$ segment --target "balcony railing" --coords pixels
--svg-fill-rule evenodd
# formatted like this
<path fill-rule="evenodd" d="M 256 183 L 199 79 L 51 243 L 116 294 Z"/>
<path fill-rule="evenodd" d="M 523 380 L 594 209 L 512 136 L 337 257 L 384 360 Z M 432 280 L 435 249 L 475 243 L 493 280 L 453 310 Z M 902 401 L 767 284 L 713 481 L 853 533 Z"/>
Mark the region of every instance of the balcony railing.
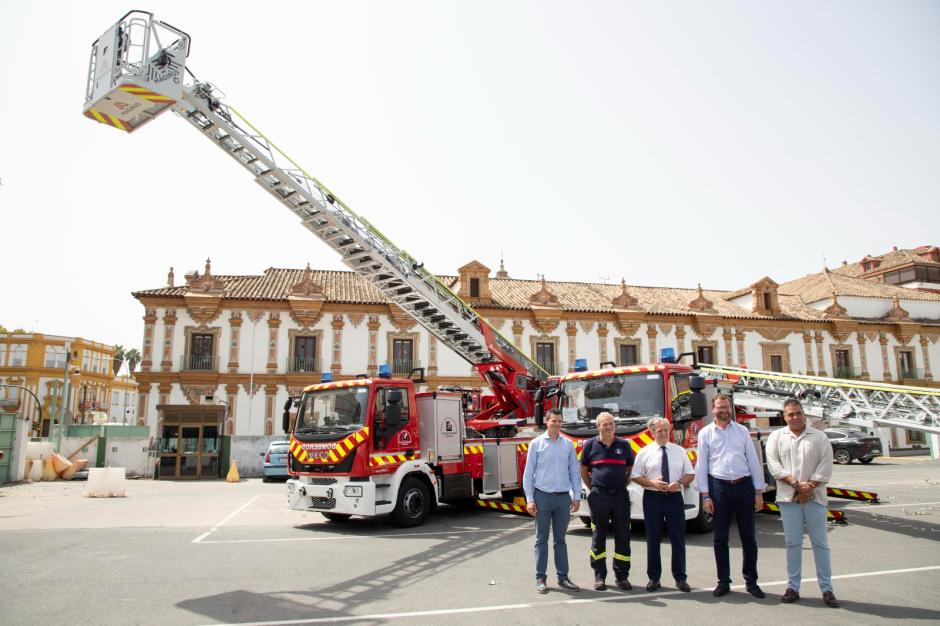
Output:
<path fill-rule="evenodd" d="M 392 374 L 397 375 L 407 375 L 411 373 L 413 369 L 421 367 L 421 365 L 416 359 L 393 359 L 391 364 Z"/>
<path fill-rule="evenodd" d="M 834 374 L 834 378 L 847 379 L 858 379 L 861 375 L 861 368 L 848 366 L 836 366 Z"/>
<path fill-rule="evenodd" d="M 213 372 L 218 371 L 219 359 L 217 356 L 209 355 L 197 355 L 185 354 L 180 357 L 180 371 L 204 371 Z"/>
<path fill-rule="evenodd" d="M 320 373 L 320 359 L 315 357 L 314 358 L 296 357 L 289 358 L 287 360 L 286 369 L 288 373 Z"/>
<path fill-rule="evenodd" d="M 924 369 L 920 368 L 902 368 L 899 372 L 899 378 L 902 380 L 923 380 L 925 377 Z"/>
<path fill-rule="evenodd" d="M 101 402 L 95 401 L 86 401 L 82 402 L 79 402 L 79 411 L 108 411 L 110 407 L 110 403 Z"/>

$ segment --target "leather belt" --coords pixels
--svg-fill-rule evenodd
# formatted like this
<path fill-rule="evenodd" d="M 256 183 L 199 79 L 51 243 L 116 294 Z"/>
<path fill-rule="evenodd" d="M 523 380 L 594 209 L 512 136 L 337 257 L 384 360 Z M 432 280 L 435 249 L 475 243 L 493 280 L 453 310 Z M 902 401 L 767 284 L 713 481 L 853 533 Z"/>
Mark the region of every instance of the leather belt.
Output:
<path fill-rule="evenodd" d="M 718 478 L 709 474 L 710 478 L 720 483 L 730 485 L 735 485 L 752 480 L 750 476 L 743 477 L 731 480 Z"/>

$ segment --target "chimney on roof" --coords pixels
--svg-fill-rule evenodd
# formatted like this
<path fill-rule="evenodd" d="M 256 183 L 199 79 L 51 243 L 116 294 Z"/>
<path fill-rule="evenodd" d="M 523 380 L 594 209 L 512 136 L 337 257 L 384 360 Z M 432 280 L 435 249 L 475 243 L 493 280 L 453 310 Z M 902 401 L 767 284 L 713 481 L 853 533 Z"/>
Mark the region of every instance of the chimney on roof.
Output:
<path fill-rule="evenodd" d="M 167 286 L 171 288 L 175 286 L 174 283 L 175 278 L 174 275 L 174 270 L 172 266 L 171 265 L 169 272 L 167 276 Z"/>
<path fill-rule="evenodd" d="M 844 260 L 843 259 L 842 264 L 843 267 L 847 266 L 847 262 L 848 261 Z"/>
<path fill-rule="evenodd" d="M 895 245 L 894 247 L 893 245 L 893 251 L 897 251 L 898 249 L 899 248 Z"/>

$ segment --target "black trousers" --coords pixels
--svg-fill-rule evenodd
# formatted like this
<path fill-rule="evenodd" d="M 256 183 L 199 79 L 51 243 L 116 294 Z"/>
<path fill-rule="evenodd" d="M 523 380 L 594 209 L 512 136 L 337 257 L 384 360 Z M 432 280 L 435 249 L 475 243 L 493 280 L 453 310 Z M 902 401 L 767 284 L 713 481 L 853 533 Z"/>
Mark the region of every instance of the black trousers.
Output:
<path fill-rule="evenodd" d="M 735 516 L 743 551 L 743 563 L 742 572 L 746 583 L 754 583 L 758 580 L 757 565 L 758 548 L 756 540 L 756 530 L 754 514 L 755 492 L 752 481 L 748 479 L 733 485 L 709 476 L 709 494 L 714 504 L 714 550 L 716 562 L 718 582 L 731 585 L 730 570 L 729 539 L 731 516 Z"/>
<path fill-rule="evenodd" d="M 650 581 L 660 582 L 662 567 L 660 551 L 663 521 L 665 523 L 671 546 L 671 566 L 673 578 L 678 582 L 686 580 L 685 521 L 684 500 L 681 492 L 672 493 L 644 490 L 643 508 L 646 531 L 647 551 L 647 572 Z"/>
<path fill-rule="evenodd" d="M 626 489 L 612 490 L 604 490 L 593 487 L 588 496 L 592 522 L 592 539 L 590 564 L 596 576 L 606 577 L 607 572 L 606 557 L 606 539 L 611 527 L 614 535 L 614 549 L 612 567 L 617 580 L 627 579 L 630 568 L 630 510 L 629 495 Z"/>

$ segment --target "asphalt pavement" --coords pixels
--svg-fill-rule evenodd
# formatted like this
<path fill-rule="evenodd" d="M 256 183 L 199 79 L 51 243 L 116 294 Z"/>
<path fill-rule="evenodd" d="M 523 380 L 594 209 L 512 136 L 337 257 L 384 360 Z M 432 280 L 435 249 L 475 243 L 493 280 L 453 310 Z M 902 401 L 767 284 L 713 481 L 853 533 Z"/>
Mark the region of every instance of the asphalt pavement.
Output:
<path fill-rule="evenodd" d="M 830 527 L 835 591 L 843 608 L 827 609 L 819 597 L 808 539 L 804 541 L 804 580 L 798 604 L 779 604 L 786 585 L 783 531 L 778 517 L 758 515 L 760 582 L 768 596 L 760 601 L 745 593 L 740 575 L 741 551 L 732 528 L 733 593 L 718 600 L 711 595 L 715 580 L 711 535 L 687 536 L 690 594 L 677 591 L 667 575 L 657 593 L 645 593 L 646 546 L 641 527 L 633 527 L 631 592 L 589 590 L 593 578 L 588 561 L 590 533 L 574 518 L 567 536 L 572 578 L 586 589 L 577 594 L 559 590 L 549 575 L 550 593 L 541 596 L 534 591 L 533 522 L 527 518 L 489 511 L 441 506 L 423 527 L 402 530 L 384 519 L 332 523 L 315 514 L 287 510 L 284 484 L 249 480 L 238 483 L 127 481 L 127 498 L 84 498 L 82 482 L 22 484 L 0 487 L 0 620 L 3 624 L 76 623 L 113 624 L 346 624 L 617 623 L 657 621 L 711 623 L 775 621 L 842 624 L 874 623 L 886 620 L 939 623 L 940 616 L 940 463 L 919 458 L 879 459 L 871 465 L 836 466 L 832 485 L 878 492 L 882 505 L 832 500 L 831 507 L 845 510 L 849 525 Z M 670 546 L 664 541 L 661 554 L 668 570 Z"/>

